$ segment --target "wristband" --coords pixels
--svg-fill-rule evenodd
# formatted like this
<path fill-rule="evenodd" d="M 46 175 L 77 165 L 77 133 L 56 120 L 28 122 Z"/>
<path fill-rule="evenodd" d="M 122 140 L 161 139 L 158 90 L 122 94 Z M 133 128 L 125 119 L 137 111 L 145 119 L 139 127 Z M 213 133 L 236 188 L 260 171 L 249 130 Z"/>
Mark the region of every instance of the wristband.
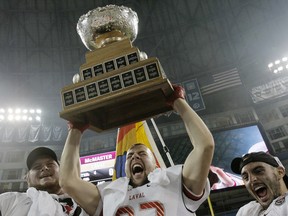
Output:
<path fill-rule="evenodd" d="M 87 129 L 88 129 L 90 125 L 87 123 L 75 123 L 68 121 L 67 126 L 68 124 L 68 129 L 77 129 L 82 133 Z"/>
<path fill-rule="evenodd" d="M 167 104 L 171 106 L 173 106 L 173 105 L 176 99 L 177 100 L 179 98 L 185 99 L 185 91 L 183 87 L 178 85 L 172 85 L 174 90 L 173 94 L 167 99 Z"/>

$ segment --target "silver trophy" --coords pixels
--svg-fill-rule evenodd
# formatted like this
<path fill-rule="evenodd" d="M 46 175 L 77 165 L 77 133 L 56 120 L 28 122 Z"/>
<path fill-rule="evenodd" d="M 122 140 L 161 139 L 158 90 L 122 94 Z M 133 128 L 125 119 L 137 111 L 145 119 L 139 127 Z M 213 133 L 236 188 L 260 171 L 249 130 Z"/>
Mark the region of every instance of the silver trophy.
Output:
<path fill-rule="evenodd" d="M 138 17 L 136 13 L 128 7 L 112 5 L 108 5 L 104 7 L 99 7 L 95 9 L 88 12 L 88 13 L 81 16 L 77 24 L 77 31 L 82 41 L 86 47 L 90 50 L 94 50 L 105 46 L 110 43 L 120 41 L 125 38 L 129 38 L 132 43 L 135 40 L 138 33 Z"/>
<path fill-rule="evenodd" d="M 138 18 L 137 13 L 125 6 L 108 5 L 106 6 L 97 8 L 80 17 L 77 26 L 77 31 L 83 43 L 89 50 L 85 56 L 86 62 L 80 66 L 79 74 L 74 75 L 72 85 L 66 86 L 61 90 L 62 104 L 63 110 L 60 114 L 60 117 L 73 122 L 86 122 L 90 124 L 90 129 L 97 131 L 101 131 L 140 121 L 165 112 L 173 110 L 166 103 L 166 97 L 173 93 L 173 88 L 166 76 L 160 64 L 159 60 L 155 57 L 148 58 L 145 52 L 141 52 L 138 48 L 132 46 L 132 42 L 135 40 L 138 33 Z"/>

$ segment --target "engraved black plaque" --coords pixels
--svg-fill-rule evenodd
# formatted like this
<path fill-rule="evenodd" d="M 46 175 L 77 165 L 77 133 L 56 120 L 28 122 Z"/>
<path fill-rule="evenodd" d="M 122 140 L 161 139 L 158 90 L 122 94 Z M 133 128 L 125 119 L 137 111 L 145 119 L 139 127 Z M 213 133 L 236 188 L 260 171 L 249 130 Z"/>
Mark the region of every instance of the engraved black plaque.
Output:
<path fill-rule="evenodd" d="M 117 68 L 125 67 L 127 65 L 126 61 L 125 56 L 121 56 L 123 57 L 120 57 L 115 60 L 116 62 Z"/>
<path fill-rule="evenodd" d="M 132 53 L 127 55 L 128 63 L 131 64 L 135 63 L 139 61 L 137 53 L 135 52 L 136 53 Z"/>
<path fill-rule="evenodd" d="M 140 83 L 146 81 L 146 79 L 145 72 L 143 67 L 139 68 L 138 68 L 134 70 L 135 78 L 137 83 Z"/>
<path fill-rule="evenodd" d="M 115 67 L 114 62 L 112 59 L 111 61 L 105 62 L 104 66 L 105 65 L 106 72 L 107 72 L 115 70 Z"/>
<path fill-rule="evenodd" d="M 123 72 L 122 77 L 123 83 L 125 87 L 127 87 L 135 84 L 134 81 L 132 71 L 129 71 L 124 73 Z"/>
<path fill-rule="evenodd" d="M 97 97 L 98 95 L 96 84 L 97 83 L 93 83 L 86 86 L 86 87 L 88 98 L 89 99 L 91 99 Z"/>
<path fill-rule="evenodd" d="M 89 69 L 86 69 L 82 71 L 84 81 L 85 80 L 91 78 L 92 78 L 93 74 L 92 76 L 92 72 L 91 68 L 87 68 Z"/>
<path fill-rule="evenodd" d="M 63 93 L 63 98 L 65 107 L 71 105 L 73 105 L 74 104 L 73 91 L 71 91 Z"/>
<path fill-rule="evenodd" d="M 104 73 L 103 65 L 102 64 L 98 64 L 100 65 L 97 65 L 93 67 L 94 73 L 95 77 L 96 76 L 100 75 Z"/>
<path fill-rule="evenodd" d="M 112 90 L 113 91 L 114 91 L 118 90 L 122 88 L 121 80 L 119 75 L 115 76 L 110 78 L 110 82 Z"/>
<path fill-rule="evenodd" d="M 84 87 L 80 87 L 80 88 L 75 89 L 75 98 L 77 103 L 81 102 L 86 100 L 85 89 Z"/>
<path fill-rule="evenodd" d="M 156 63 L 152 63 L 154 64 L 147 65 L 146 68 L 147 73 L 150 80 L 151 79 L 156 78 L 160 76 L 159 73 Z"/>
<path fill-rule="evenodd" d="M 109 88 L 108 81 L 107 79 L 103 80 L 102 80 L 98 82 L 99 91 L 100 95 L 102 95 L 110 92 Z"/>

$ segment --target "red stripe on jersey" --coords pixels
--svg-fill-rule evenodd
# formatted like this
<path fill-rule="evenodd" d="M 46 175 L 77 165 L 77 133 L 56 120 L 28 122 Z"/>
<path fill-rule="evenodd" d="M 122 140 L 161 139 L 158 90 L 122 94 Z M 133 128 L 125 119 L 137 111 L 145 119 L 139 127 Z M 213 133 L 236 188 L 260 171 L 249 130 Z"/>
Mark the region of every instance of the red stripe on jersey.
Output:
<path fill-rule="evenodd" d="M 163 204 L 160 204 L 162 203 L 155 201 L 157 202 L 149 202 L 141 204 L 140 203 L 140 208 L 143 209 L 148 209 L 155 208 L 156 210 L 156 215 L 158 216 L 162 216 L 166 215 L 164 213 L 164 209 Z"/>
<path fill-rule="evenodd" d="M 182 185 L 182 190 L 185 195 L 190 199 L 194 201 L 200 200 L 203 196 L 204 194 L 204 190 L 202 194 L 198 196 L 194 194 L 183 184 Z"/>
<path fill-rule="evenodd" d="M 124 214 L 127 215 L 128 213 L 128 216 L 132 216 L 134 215 L 134 211 L 131 207 L 127 206 L 123 207 L 122 207 L 117 210 L 116 215 L 116 216 L 120 216 Z"/>

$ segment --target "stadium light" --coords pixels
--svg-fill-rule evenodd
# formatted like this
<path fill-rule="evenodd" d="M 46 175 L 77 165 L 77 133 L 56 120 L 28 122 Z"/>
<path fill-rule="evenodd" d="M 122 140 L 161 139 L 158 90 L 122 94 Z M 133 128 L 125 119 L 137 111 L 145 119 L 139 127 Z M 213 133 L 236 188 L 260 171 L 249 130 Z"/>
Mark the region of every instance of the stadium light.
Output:
<path fill-rule="evenodd" d="M 30 109 L 24 108 L 24 109 L 17 107 L 18 108 L 14 108 L 8 107 L 10 108 L 0 108 L 0 122 L 41 122 L 41 118 L 42 110 L 37 108 L 38 109 L 28 108 Z"/>
<path fill-rule="evenodd" d="M 281 58 L 281 60 L 279 59 L 275 60 L 275 61 L 268 64 L 268 66 L 269 70 L 275 74 L 282 73 L 288 71 L 288 57 L 285 56 Z"/>

